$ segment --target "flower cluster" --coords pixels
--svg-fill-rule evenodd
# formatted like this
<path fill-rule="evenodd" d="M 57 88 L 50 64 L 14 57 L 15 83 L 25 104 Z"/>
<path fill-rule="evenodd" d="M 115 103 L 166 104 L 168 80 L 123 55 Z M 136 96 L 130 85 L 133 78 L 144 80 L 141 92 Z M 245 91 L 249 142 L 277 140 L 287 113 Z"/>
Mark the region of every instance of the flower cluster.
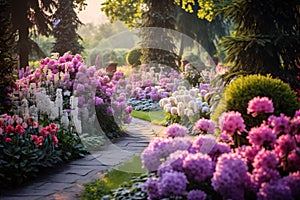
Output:
<path fill-rule="evenodd" d="M 193 128 L 193 132 L 196 134 L 202 134 L 200 133 L 207 134 L 214 134 L 215 132 L 216 123 L 214 121 L 203 118 L 202 118 L 198 120 L 195 124 Z"/>
<path fill-rule="evenodd" d="M 257 116 L 260 113 L 273 113 L 274 111 L 273 102 L 267 97 L 256 97 L 254 98 L 248 102 L 247 114 L 252 114 L 253 117 Z"/>
<path fill-rule="evenodd" d="M 209 117 L 211 111 L 209 105 L 209 104 L 206 100 L 213 90 L 207 84 L 203 84 L 200 88 L 193 88 L 188 90 L 183 86 L 179 86 L 177 91 L 174 92 L 171 97 L 160 99 L 159 103 L 166 113 L 172 117 L 168 118 L 174 118 L 178 117 L 180 118 L 179 122 L 186 117 L 192 120 L 193 122 L 202 117 Z"/>
<path fill-rule="evenodd" d="M 171 141 L 179 138 L 159 138 L 151 142 L 142 154 L 142 160 L 144 165 L 149 171 L 156 172 L 157 177 L 152 180 L 152 184 L 157 186 L 157 191 L 160 191 L 158 186 L 165 174 L 169 175 L 174 172 L 174 177 L 179 173 L 185 175 L 188 182 L 185 191 L 181 191 L 182 186 L 179 193 L 175 194 L 172 190 L 154 193 L 153 189 L 150 194 L 146 187 L 144 189 L 149 195 L 149 199 L 161 199 L 167 197 L 174 196 L 179 198 L 196 199 L 239 199 L 298 199 L 299 195 L 300 177 L 300 157 L 299 153 L 300 145 L 300 133 L 299 112 L 298 110 L 293 118 L 286 117 L 283 113 L 279 116 L 271 116 L 258 127 L 254 127 L 248 132 L 239 113 L 230 111 L 224 114 L 221 123 L 220 129 L 227 134 L 227 138 L 234 138 L 234 132 L 242 131 L 248 135 L 245 139 L 248 143 L 238 147 L 227 144 L 215 139 L 212 135 L 203 135 L 195 136 L 194 140 L 189 137 L 180 137 L 181 140 L 188 138 L 191 140 L 190 145 L 185 148 L 177 148 L 177 145 L 172 147 L 172 151 L 167 151 L 166 139 L 168 144 L 175 143 Z M 156 166 L 149 169 L 146 163 L 149 162 L 147 155 L 152 154 L 157 161 Z M 159 156 L 160 152 L 164 152 L 164 156 Z M 172 184 L 179 184 L 173 180 Z"/>
<path fill-rule="evenodd" d="M 59 129 L 57 125 L 53 123 L 48 126 L 46 126 L 42 128 L 39 127 L 39 123 L 31 116 L 27 118 L 23 118 L 16 115 L 11 116 L 6 114 L 4 114 L 0 116 L 0 142 L 3 142 L 10 143 L 13 145 L 18 145 L 17 141 L 22 138 L 25 139 L 31 139 L 32 142 L 38 147 L 43 145 L 43 143 L 48 135 L 49 133 L 52 142 L 56 147 L 58 144 L 58 140 L 56 136 L 56 132 L 57 133 Z"/>
<path fill-rule="evenodd" d="M 164 137 L 173 137 L 171 138 L 178 137 L 183 137 L 188 135 L 188 129 L 186 127 L 179 124 L 174 123 L 174 124 L 171 125 L 167 127 Z"/>

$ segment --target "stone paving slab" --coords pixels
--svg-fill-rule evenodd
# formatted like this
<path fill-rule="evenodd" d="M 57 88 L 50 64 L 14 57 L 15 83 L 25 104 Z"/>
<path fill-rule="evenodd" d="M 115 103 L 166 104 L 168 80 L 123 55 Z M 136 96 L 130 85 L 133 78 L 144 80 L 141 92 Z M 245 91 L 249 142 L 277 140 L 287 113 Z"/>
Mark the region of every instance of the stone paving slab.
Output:
<path fill-rule="evenodd" d="M 124 128 L 129 136 L 119 138 L 112 143 L 109 143 L 103 150 L 95 152 L 89 152 L 92 154 L 84 156 L 84 158 L 68 162 L 63 165 L 49 171 L 45 171 L 42 176 L 33 181 L 13 190 L 7 190 L 0 194 L 0 199 L 3 200 L 73 200 L 80 199 L 80 195 L 84 188 L 83 183 L 86 183 L 98 178 L 107 170 L 113 168 L 117 165 L 131 159 L 133 155 L 140 154 L 148 144 L 150 140 L 159 134 L 163 130 L 163 126 L 154 125 L 145 121 L 137 119 L 133 119 L 132 123 Z"/>

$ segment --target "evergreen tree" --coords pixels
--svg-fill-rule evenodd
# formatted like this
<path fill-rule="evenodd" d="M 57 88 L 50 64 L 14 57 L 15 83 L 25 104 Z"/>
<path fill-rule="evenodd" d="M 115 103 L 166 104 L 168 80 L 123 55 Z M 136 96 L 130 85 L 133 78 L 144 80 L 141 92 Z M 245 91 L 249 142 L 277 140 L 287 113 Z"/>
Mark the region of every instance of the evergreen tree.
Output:
<path fill-rule="evenodd" d="M 60 55 L 62 55 L 66 52 L 70 51 L 74 54 L 77 53 L 81 53 L 83 50 L 83 48 L 79 41 L 81 38 L 77 33 L 78 26 L 82 24 L 79 20 L 75 11 L 74 12 L 75 6 L 75 5 L 72 0 L 59 0 L 58 4 L 58 8 L 55 14 L 55 20 L 53 33 L 56 40 L 55 45 L 54 43 L 53 51 L 56 52 L 60 53 Z"/>
<path fill-rule="evenodd" d="M 226 60 L 229 65 L 229 72 L 225 78 L 229 80 L 239 74 L 270 74 L 274 77 L 278 77 L 289 84 L 294 88 L 300 88 L 300 83 L 298 79 L 300 72 L 299 66 L 300 50 L 300 7 L 299 0 L 288 0 L 284 1 L 280 0 L 254 0 L 250 1 L 246 0 L 234 0 L 222 9 L 223 13 L 233 21 L 236 29 L 235 34 L 229 37 L 224 37 L 221 43 L 226 52 Z"/>
<path fill-rule="evenodd" d="M 140 44 L 142 47 L 142 54 L 141 61 L 142 63 L 163 64 L 171 67 L 178 70 L 178 66 L 176 64 L 177 57 L 175 53 L 174 53 L 176 48 L 172 36 L 168 33 L 168 29 L 175 30 L 175 5 L 172 0 L 157 1 L 155 0 L 145 0 L 146 8 L 142 15 L 141 32 L 140 30 L 141 40 Z M 148 48 L 152 46 L 159 48 Z"/>
<path fill-rule="evenodd" d="M 16 66 L 16 61 L 14 56 L 16 56 L 13 52 L 15 48 L 15 34 L 13 34 L 11 23 L 11 15 L 9 12 L 10 8 L 9 5 L 8 0 L 0 0 L 0 24 L 1 22 L 0 31 L 0 92 L 0 115 L 9 111 L 9 100 L 6 94 L 10 91 L 10 87 L 12 87 L 14 82 L 13 74 L 13 70 Z"/>
<path fill-rule="evenodd" d="M 8 0 L 10 6 L 8 12 L 12 15 L 13 32 L 18 34 L 18 40 L 17 51 L 19 55 L 20 67 L 24 67 L 28 66 L 28 56 L 31 51 L 31 47 L 34 45 L 30 39 L 30 34 L 29 30 L 33 31 L 30 33 L 37 33 L 48 36 L 51 32 L 52 21 L 51 16 L 56 7 L 56 4 L 54 0 L 29 0 L 25 1 L 15 0 Z"/>

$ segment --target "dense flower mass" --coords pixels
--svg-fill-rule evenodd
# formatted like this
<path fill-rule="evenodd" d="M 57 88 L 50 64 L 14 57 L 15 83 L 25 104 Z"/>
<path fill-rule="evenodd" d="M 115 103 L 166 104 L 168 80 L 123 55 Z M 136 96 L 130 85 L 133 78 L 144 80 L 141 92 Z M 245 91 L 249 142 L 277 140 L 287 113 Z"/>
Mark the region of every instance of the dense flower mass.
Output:
<path fill-rule="evenodd" d="M 240 113 L 229 111 L 223 115 L 220 121 L 220 128 L 223 134 L 227 135 L 227 140 L 216 138 L 211 134 L 201 135 L 193 137 L 181 137 L 180 139 L 188 138 L 192 141 L 183 148 L 179 148 L 172 145 L 162 145 L 166 138 L 159 138 L 147 147 L 147 151 L 155 152 L 159 156 L 156 160 L 156 167 L 152 168 L 156 175 L 157 184 L 167 174 L 176 173 L 180 173 L 184 174 L 188 182 L 185 191 L 172 196 L 185 199 L 228 199 L 239 200 L 258 199 L 262 200 L 273 199 L 298 199 L 300 194 L 299 192 L 300 182 L 300 158 L 299 151 L 300 147 L 299 116 L 298 110 L 293 118 L 288 117 L 283 114 L 279 116 L 272 115 L 258 127 L 254 127 L 248 132 L 245 127 Z M 237 135 L 244 138 L 247 142 L 241 146 L 232 144 L 229 139 L 234 140 Z M 145 190 L 150 195 L 149 198 L 155 200 L 164 198 L 163 194 L 158 192 L 159 196 L 153 197 L 153 190 L 149 191 Z M 178 138 L 169 137 L 167 144 L 173 144 L 172 140 L 178 140 Z M 147 163 L 147 157 L 144 152 L 142 156 L 143 163 Z M 166 148 L 171 148 L 171 146 L 175 148 L 161 156 L 162 152 L 166 152 Z M 153 146 L 160 147 L 153 151 Z M 227 141 L 227 143 L 217 141 Z M 240 135 L 238 132 L 244 132 Z"/>

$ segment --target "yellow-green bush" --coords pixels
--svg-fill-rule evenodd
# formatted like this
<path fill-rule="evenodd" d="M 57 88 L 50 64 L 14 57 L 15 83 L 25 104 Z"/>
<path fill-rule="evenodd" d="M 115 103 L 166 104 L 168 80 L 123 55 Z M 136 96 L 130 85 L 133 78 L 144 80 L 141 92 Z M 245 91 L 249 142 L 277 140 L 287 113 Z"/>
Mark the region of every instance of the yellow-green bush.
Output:
<path fill-rule="evenodd" d="M 213 113 L 212 118 L 213 120 L 217 121 L 221 114 L 222 113 L 231 110 L 237 111 L 241 113 L 244 119 L 246 125 L 248 129 L 251 127 L 260 125 L 262 121 L 267 119 L 267 115 L 253 118 L 252 116 L 247 114 L 248 101 L 258 96 L 263 97 L 265 96 L 273 100 L 274 110 L 275 110 L 273 114 L 278 115 L 281 113 L 283 113 L 288 116 L 293 116 L 296 110 L 300 108 L 300 104 L 297 100 L 296 94 L 289 86 L 289 85 L 278 79 L 275 79 L 270 76 L 256 75 L 249 75 L 247 76 L 242 76 L 238 78 L 233 81 L 226 87 L 223 97 L 218 106 Z"/>
<path fill-rule="evenodd" d="M 141 51 L 141 49 L 136 49 L 138 48 L 134 49 L 133 49 L 129 51 L 126 57 L 126 61 L 128 65 L 130 65 L 134 66 L 142 64 L 141 63 L 140 58 L 142 54 Z"/>

